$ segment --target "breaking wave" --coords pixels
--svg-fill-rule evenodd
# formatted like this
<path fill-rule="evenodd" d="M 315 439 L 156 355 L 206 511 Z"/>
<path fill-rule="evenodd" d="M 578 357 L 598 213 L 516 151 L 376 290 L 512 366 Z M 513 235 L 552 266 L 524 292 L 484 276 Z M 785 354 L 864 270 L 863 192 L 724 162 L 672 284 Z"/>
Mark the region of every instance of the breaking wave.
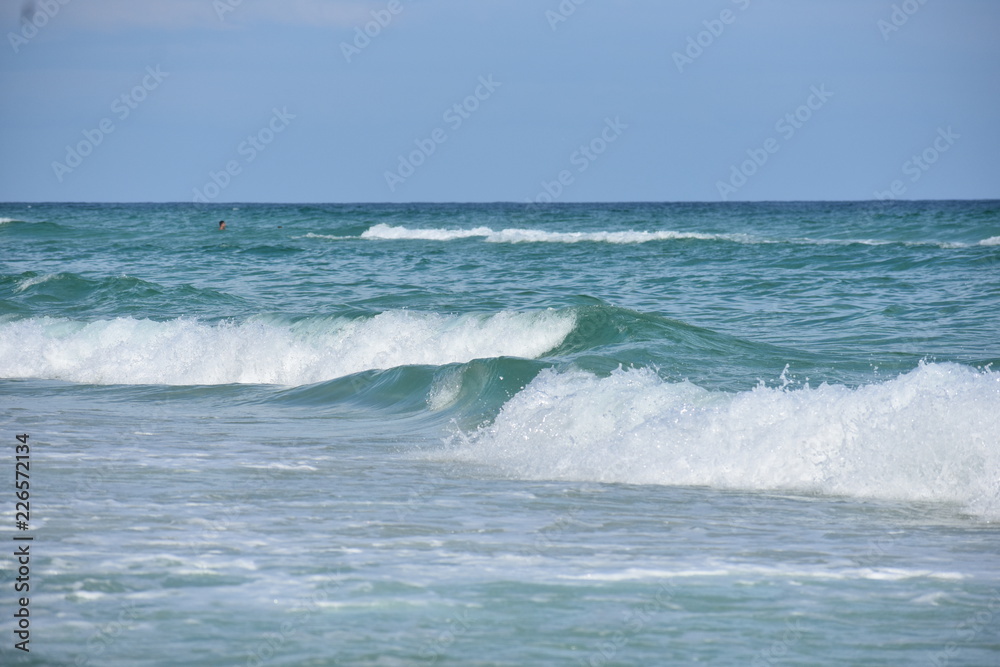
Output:
<path fill-rule="evenodd" d="M 789 491 L 868 498 L 955 502 L 974 514 L 992 519 L 1000 518 L 1000 373 L 949 363 L 928 363 L 886 382 L 853 388 L 826 384 L 798 389 L 759 387 L 743 392 L 709 391 L 688 382 L 666 382 L 650 370 L 619 370 L 604 378 L 578 371 L 543 370 L 536 379 L 504 405 L 495 421 L 469 434 L 460 434 L 439 456 L 493 467 L 501 474 L 522 479 L 707 486 L 726 489 Z"/>
<path fill-rule="evenodd" d="M 209 324 L 184 318 L 161 322 L 124 317 L 87 323 L 63 318 L 33 318 L 0 324 L 0 377 L 53 379 L 94 384 L 210 385 L 240 383 L 294 385 L 311 384 L 364 371 L 408 365 L 440 365 L 501 356 L 536 358 L 559 346 L 575 326 L 575 315 L 566 311 L 512 312 L 457 316 L 391 310 L 371 317 L 313 317 L 293 321 L 258 318 L 238 323 Z"/>

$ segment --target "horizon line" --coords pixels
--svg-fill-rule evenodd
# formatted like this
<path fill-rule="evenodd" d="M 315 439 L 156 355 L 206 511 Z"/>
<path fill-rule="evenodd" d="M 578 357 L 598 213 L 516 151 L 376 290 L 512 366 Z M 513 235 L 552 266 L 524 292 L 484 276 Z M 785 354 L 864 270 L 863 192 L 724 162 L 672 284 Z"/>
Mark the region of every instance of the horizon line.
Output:
<path fill-rule="evenodd" d="M 505 205 L 530 207 L 584 206 L 626 204 L 699 204 L 722 205 L 745 204 L 844 204 L 871 203 L 878 204 L 948 202 L 1000 202 L 1000 197 L 990 198 L 908 199 L 899 198 L 887 199 L 842 199 L 734 200 L 728 201 L 708 200 L 617 200 L 554 202 L 520 202 L 507 200 L 477 201 L 437 201 L 425 200 L 398 202 L 371 201 L 240 201 L 207 203 L 175 200 L 93 201 L 74 200 L 28 201 L 0 201 L 0 205 L 181 205 L 209 208 L 223 206 L 246 205 L 371 206 L 455 205 Z"/>

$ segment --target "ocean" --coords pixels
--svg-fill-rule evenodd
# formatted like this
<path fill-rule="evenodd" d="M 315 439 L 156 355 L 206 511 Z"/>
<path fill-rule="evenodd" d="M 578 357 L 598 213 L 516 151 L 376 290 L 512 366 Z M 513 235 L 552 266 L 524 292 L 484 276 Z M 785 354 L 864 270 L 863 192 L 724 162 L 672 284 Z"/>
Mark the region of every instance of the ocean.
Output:
<path fill-rule="evenodd" d="M 0 204 L 0 439 L 4 444 L 0 661 L 5 665 L 755 665 L 999 665 L 1000 661 L 1000 201 L 960 202 L 384 205 Z"/>

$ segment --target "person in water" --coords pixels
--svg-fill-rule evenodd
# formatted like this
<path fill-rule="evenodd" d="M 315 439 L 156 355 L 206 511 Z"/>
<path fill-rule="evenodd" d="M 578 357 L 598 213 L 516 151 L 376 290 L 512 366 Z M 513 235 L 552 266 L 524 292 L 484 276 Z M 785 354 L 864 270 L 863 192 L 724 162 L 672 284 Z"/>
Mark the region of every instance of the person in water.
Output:
<path fill-rule="evenodd" d="M 220 221 L 219 224 L 219 229 L 220 231 L 224 231 L 226 229 L 226 225 L 225 221 Z"/>

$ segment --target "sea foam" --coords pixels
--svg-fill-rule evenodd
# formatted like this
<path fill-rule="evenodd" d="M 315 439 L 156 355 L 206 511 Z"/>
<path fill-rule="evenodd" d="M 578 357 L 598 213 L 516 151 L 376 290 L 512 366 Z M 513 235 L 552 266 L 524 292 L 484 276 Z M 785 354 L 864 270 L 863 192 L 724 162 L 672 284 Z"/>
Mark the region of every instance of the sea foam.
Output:
<path fill-rule="evenodd" d="M 649 370 L 617 371 L 603 378 L 579 371 L 560 373 L 548 369 L 507 403 L 493 422 L 471 434 L 461 434 L 439 455 L 494 467 L 500 474 L 523 479 L 708 486 L 727 489 L 789 491 L 870 498 L 956 502 L 977 515 L 1000 520 L 1000 373 L 935 362 L 881 383 L 854 388 L 825 384 L 812 388 L 757 388 L 739 393 L 710 391 L 687 382 L 666 382 Z"/>
<path fill-rule="evenodd" d="M 512 229 L 494 230 L 488 227 L 479 227 L 468 229 L 417 229 L 400 226 L 392 226 L 380 223 L 363 232 L 360 238 L 367 239 L 398 240 L 422 240 L 445 241 L 481 237 L 487 242 L 500 243 L 565 243 L 598 242 L 617 244 L 634 244 L 655 241 L 687 239 L 745 241 L 750 238 L 741 234 L 714 234 L 691 232 L 663 231 L 606 231 L 584 232 L 554 232 L 530 229 Z"/>
<path fill-rule="evenodd" d="M 552 311 L 498 313 L 491 315 L 450 316 L 404 311 L 391 311 L 367 318 L 310 318 L 293 323 L 276 323 L 262 318 L 239 323 L 208 324 L 187 318 L 162 322 L 124 318 L 86 323 L 62 318 L 35 318 L 0 324 L 0 377 L 53 379 L 96 384 L 208 385 L 238 383 L 297 385 L 319 382 L 367 370 L 419 364 L 440 365 L 501 356 L 536 358 L 558 346 L 574 328 L 576 319 L 572 313 Z"/>
<path fill-rule="evenodd" d="M 497 230 L 483 226 L 466 229 L 454 229 L 436 228 L 424 229 L 395 226 L 379 223 L 362 233 L 359 238 L 369 240 L 399 240 L 448 241 L 477 238 L 490 243 L 595 243 L 630 244 L 682 240 L 719 241 L 753 245 L 770 244 L 781 244 L 819 246 L 849 246 L 854 245 L 877 246 L 899 245 L 915 247 L 938 247 L 944 249 L 959 249 L 1000 244 L 1000 237 L 990 237 L 975 244 L 929 240 L 907 241 L 883 239 L 822 239 L 804 237 L 794 238 L 771 238 L 739 233 L 718 233 L 686 232 L 669 230 L 655 231 L 610 231 L 564 232 L 516 228 Z M 351 237 L 328 236 L 311 233 L 302 238 L 323 238 L 333 240 L 344 240 Z"/>

